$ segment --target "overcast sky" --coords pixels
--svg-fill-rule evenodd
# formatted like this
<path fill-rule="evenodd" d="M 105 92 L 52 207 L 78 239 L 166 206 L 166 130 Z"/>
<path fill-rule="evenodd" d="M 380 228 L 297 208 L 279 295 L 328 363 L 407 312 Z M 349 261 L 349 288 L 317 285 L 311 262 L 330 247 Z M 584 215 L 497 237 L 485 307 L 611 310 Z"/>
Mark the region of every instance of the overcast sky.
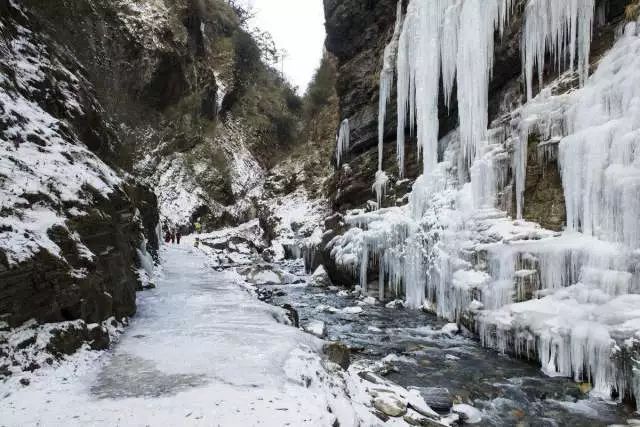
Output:
<path fill-rule="evenodd" d="M 286 50 L 288 56 L 284 62 L 284 73 L 294 85 L 299 87 L 299 93 L 304 92 L 315 70 L 319 65 L 322 55 L 325 36 L 322 0 L 244 0 L 253 6 L 256 16 L 251 24 L 271 33 L 278 48 Z"/>

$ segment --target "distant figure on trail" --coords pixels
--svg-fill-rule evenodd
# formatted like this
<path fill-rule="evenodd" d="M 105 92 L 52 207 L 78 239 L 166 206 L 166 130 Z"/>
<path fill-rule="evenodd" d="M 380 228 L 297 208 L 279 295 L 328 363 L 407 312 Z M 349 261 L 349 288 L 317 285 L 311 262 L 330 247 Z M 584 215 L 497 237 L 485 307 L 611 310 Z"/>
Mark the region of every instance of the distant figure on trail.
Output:
<path fill-rule="evenodd" d="M 171 243 L 174 244 L 175 242 L 175 232 L 173 231 L 171 231 Z"/>
<path fill-rule="evenodd" d="M 197 236 L 194 243 L 194 247 L 197 248 L 198 248 L 200 243 L 200 240 Z"/>
<path fill-rule="evenodd" d="M 170 243 L 171 239 L 171 234 L 169 230 L 167 229 L 166 233 L 165 234 L 165 243 Z"/>
<path fill-rule="evenodd" d="M 182 236 L 181 233 L 182 232 L 178 230 L 176 233 L 176 242 L 179 246 L 180 242 Z"/>
<path fill-rule="evenodd" d="M 198 222 L 197 221 L 194 225 L 196 233 L 199 234 L 201 234 L 201 230 L 202 228 L 201 224 Z"/>

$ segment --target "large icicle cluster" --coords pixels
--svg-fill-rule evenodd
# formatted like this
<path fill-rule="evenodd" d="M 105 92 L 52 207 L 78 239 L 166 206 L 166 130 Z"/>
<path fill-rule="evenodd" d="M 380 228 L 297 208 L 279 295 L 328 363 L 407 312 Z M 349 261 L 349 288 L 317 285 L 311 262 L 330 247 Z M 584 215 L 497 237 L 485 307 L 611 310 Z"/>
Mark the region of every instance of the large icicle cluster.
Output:
<path fill-rule="evenodd" d="M 595 13 L 595 0 L 570 0 L 566 1 L 546 0 L 530 0 L 526 5 L 522 44 L 522 60 L 528 101 L 534 97 L 534 76 L 537 70 L 538 86 L 542 88 L 546 55 L 551 54 L 557 70 L 568 69 L 572 70 L 577 69 L 582 86 L 589 73 L 589 65 L 592 31 Z M 529 134 L 528 123 L 524 123 L 515 148 L 514 164 L 517 210 L 517 218 L 522 218 L 525 174 L 527 165 L 528 139 Z"/>
<path fill-rule="evenodd" d="M 389 181 L 388 175 L 383 170 L 384 129 L 387 107 L 391 99 L 393 84 L 395 64 L 398 48 L 400 33 L 402 26 L 402 0 L 399 0 L 397 4 L 396 19 L 393 36 L 389 44 L 385 47 L 383 59 L 383 67 L 380 74 L 379 110 L 378 121 L 378 169 L 372 189 L 376 193 L 377 203 L 377 207 L 382 207 L 382 200 L 387 189 Z M 401 154 L 404 155 L 404 146 Z M 403 174 L 402 169 L 399 173 Z"/>
<path fill-rule="evenodd" d="M 529 0 L 526 7 L 523 35 L 523 57 L 524 71 L 527 87 L 527 99 L 531 99 L 533 95 L 533 88 L 534 70 L 537 69 L 539 87 L 543 86 L 543 76 L 546 54 L 551 53 L 557 69 L 568 68 L 573 70 L 576 65 L 582 84 L 586 79 L 589 72 L 589 57 L 593 25 L 595 13 L 595 0 Z"/>
<path fill-rule="evenodd" d="M 418 148 L 422 152 L 425 172 L 433 171 L 438 161 L 438 99 L 441 78 L 444 83 L 445 99 L 450 103 L 452 89 L 457 75 L 460 134 L 465 159 L 471 164 L 485 139 L 488 123 L 488 87 L 493 65 L 494 36 L 496 29 L 503 30 L 511 8 L 512 0 L 426 0 L 420 1 L 414 0 L 409 3 L 400 39 L 397 63 L 398 81 L 398 124 L 397 133 L 400 171 L 404 169 L 404 155 L 405 129 L 408 123 L 409 130 L 416 132 Z"/>
<path fill-rule="evenodd" d="M 640 395 L 640 368 L 630 368 L 628 353 L 640 348 L 640 204 L 640 36 L 637 24 L 630 24 L 592 76 L 587 79 L 591 33 L 595 6 L 593 0 L 528 0 L 522 42 L 529 101 L 488 130 L 487 119 L 487 93 L 493 58 L 493 36 L 506 24 L 511 1 L 410 1 L 399 40 L 397 64 L 398 106 L 398 157 L 402 169 L 405 127 L 416 133 L 426 172 L 415 182 L 408 205 L 348 216 L 352 229 L 329 244 L 336 262 L 359 273 L 362 289 L 383 299 L 403 295 L 411 308 L 425 305 L 443 317 L 475 325 L 484 345 L 530 357 L 537 357 L 547 374 L 568 376 L 593 383 L 595 393 L 609 396 L 612 390 Z M 567 229 L 563 234 L 545 230 L 536 224 L 508 218 L 510 167 L 513 171 L 518 218 L 522 216 L 529 138 L 535 134 L 541 142 L 537 150 L 542 162 L 558 162 L 563 180 L 567 213 Z M 548 87 L 533 98 L 534 69 L 542 70 L 548 52 L 559 69 L 577 67 L 584 88 L 556 96 Z M 447 103 L 457 79 L 460 127 L 439 144 L 446 148 L 442 160 L 438 159 L 438 94 L 441 78 Z M 378 283 L 370 284 L 367 275 L 372 267 L 379 271 Z M 561 87 L 571 75 L 561 76 L 555 84 Z"/>
<path fill-rule="evenodd" d="M 527 355 L 537 354 L 544 371 L 551 375 L 573 376 L 576 380 L 593 382 L 596 393 L 608 396 L 614 388 L 621 395 L 634 389 L 635 396 L 640 395 L 637 378 L 632 380 L 630 371 L 620 353 L 635 348 L 640 337 L 640 313 L 637 309 L 640 299 L 640 169 L 640 41 L 636 23 L 631 23 L 609 53 L 602 59 L 597 70 L 582 89 L 568 94 L 553 96 L 548 88 L 521 108 L 516 138 L 526 141 L 530 133 L 537 133 L 546 144 L 557 144 L 557 159 L 561 170 L 567 211 L 567 231 L 559 237 L 508 245 L 497 245 L 488 255 L 502 267 L 498 274 L 517 286 L 510 302 L 481 313 L 477 319 L 481 338 L 486 345 Z"/>

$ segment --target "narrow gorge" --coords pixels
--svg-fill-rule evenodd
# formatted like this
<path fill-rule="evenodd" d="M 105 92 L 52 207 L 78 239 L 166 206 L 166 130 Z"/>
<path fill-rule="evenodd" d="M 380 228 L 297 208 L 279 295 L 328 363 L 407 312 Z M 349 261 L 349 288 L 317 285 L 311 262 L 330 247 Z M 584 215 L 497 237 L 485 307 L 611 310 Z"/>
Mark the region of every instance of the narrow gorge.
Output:
<path fill-rule="evenodd" d="M 0 425 L 264 425 L 373 426 L 382 425 L 590 426 L 637 425 L 640 402 L 640 2 L 633 0 L 315 0 L 308 2 L 211 0 L 0 0 Z M 326 41 L 311 54 L 317 28 Z"/>

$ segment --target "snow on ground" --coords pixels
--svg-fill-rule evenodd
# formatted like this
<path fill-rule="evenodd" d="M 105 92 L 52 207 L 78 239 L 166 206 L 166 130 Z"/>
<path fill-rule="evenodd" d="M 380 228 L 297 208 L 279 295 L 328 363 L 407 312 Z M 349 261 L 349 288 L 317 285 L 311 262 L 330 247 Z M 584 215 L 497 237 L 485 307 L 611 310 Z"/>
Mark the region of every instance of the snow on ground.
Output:
<path fill-rule="evenodd" d="M 238 277 L 232 273 L 217 273 L 209 265 L 209 258 L 201 252 L 184 245 L 167 249 L 163 254 L 165 275 L 157 282 L 158 288 L 144 293 L 139 296 L 139 313 L 114 349 L 106 353 L 82 351 L 56 369 L 45 368 L 32 374 L 30 386 L 22 386 L 14 376 L 0 386 L 0 404 L 2 408 L 2 424 L 9 426 L 37 425 L 124 425 L 135 426 L 158 425 L 307 425 L 328 426 L 338 417 L 341 426 L 357 425 L 357 417 L 337 378 L 328 374 L 318 354 L 321 341 L 283 323 L 287 317 L 281 310 L 259 302 L 239 286 Z"/>

